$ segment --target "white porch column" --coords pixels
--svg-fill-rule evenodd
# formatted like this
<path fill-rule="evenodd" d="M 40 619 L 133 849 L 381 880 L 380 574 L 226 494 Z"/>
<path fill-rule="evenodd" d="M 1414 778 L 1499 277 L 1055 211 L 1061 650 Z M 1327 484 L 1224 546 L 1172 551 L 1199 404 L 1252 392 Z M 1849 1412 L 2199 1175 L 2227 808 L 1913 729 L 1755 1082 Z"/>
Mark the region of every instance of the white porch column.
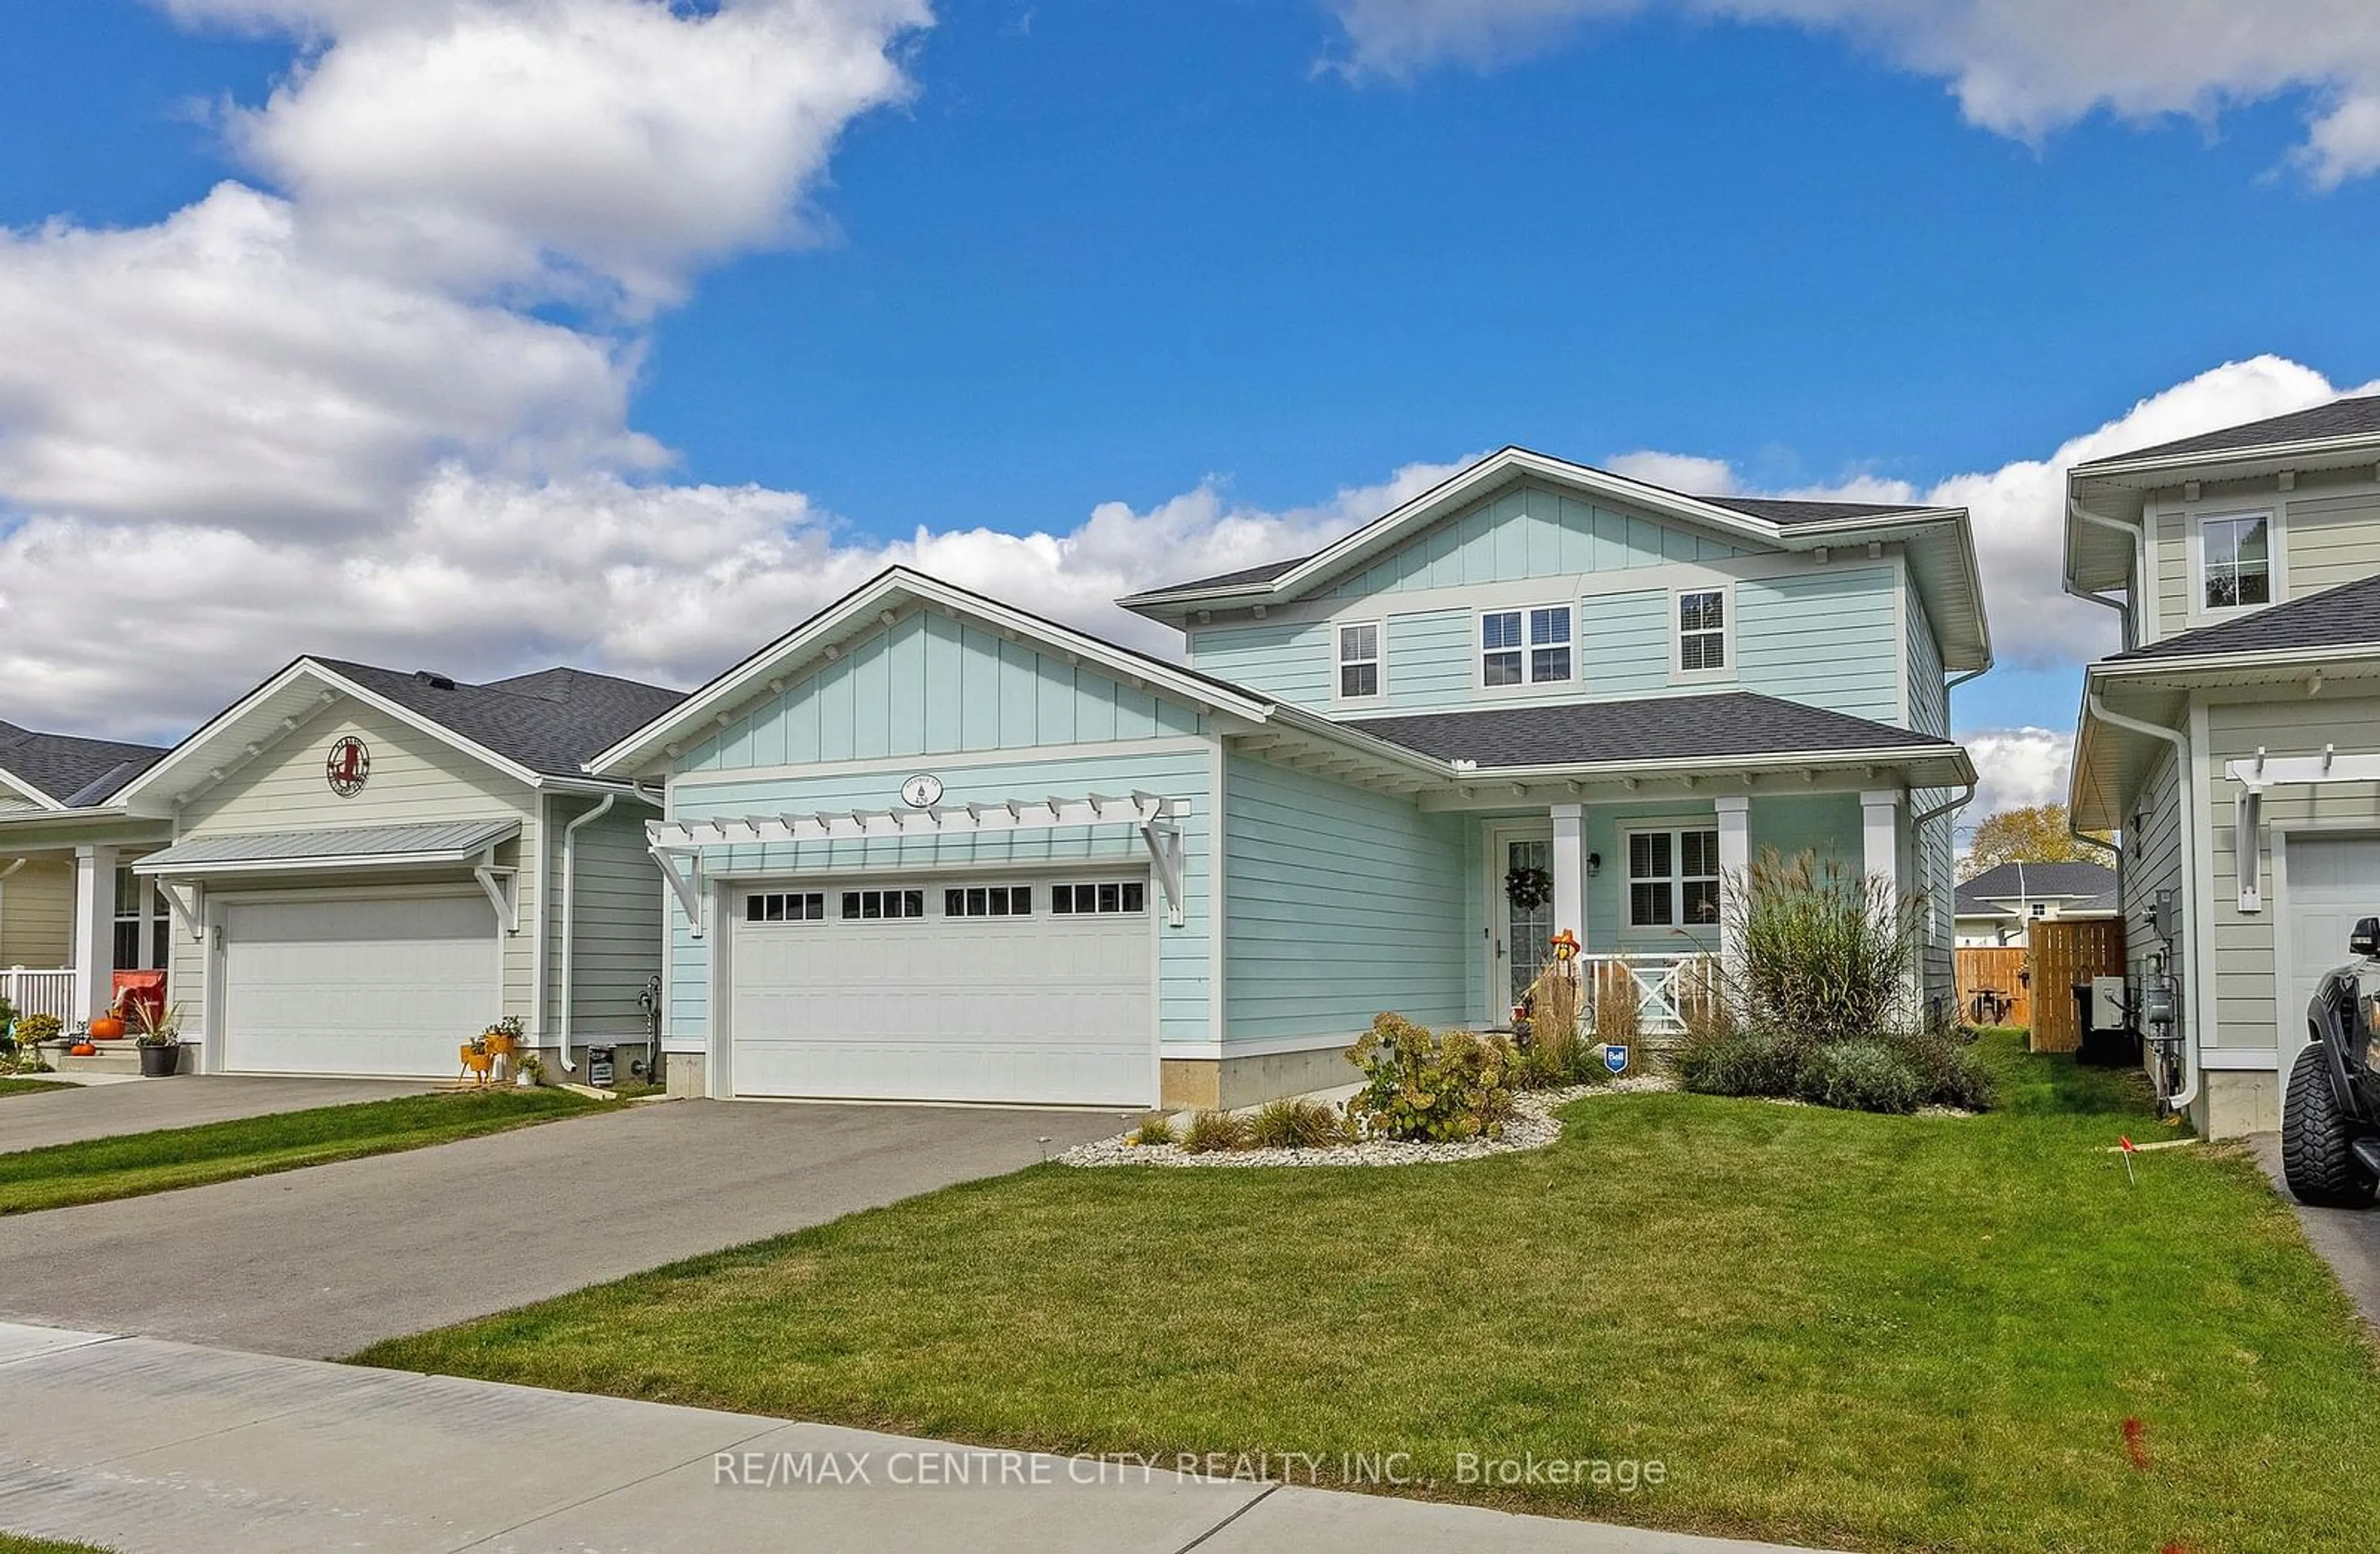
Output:
<path fill-rule="evenodd" d="M 76 892 L 73 923 L 73 949 L 77 1020 L 91 1019 L 113 1002 L 115 900 L 117 851 L 112 846 L 85 844 L 76 848 Z"/>
<path fill-rule="evenodd" d="M 1901 887 L 1898 830 L 1898 811 L 1904 796 L 1899 790 L 1864 791 L 1861 795 L 1863 822 L 1864 865 L 1865 874 L 1884 878 L 1899 892 Z"/>
<path fill-rule="evenodd" d="M 1576 804 L 1551 806 L 1552 839 L 1553 916 L 1555 930 L 1571 929 L 1584 948 L 1588 939 L 1585 904 L 1583 805 Z"/>
<path fill-rule="evenodd" d="M 1714 800 L 1718 827 L 1720 887 L 1719 946 L 1722 961 L 1732 965 L 1737 950 L 1735 898 L 1750 865 L 1749 819 L 1750 797 L 1745 795 L 1722 795 Z"/>

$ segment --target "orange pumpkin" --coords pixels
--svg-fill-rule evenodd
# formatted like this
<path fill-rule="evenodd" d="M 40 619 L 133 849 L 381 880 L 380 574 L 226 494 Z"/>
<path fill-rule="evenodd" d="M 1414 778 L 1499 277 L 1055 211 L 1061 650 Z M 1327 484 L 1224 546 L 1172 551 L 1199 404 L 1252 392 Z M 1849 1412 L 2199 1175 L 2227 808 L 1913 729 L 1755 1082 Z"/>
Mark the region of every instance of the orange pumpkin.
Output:
<path fill-rule="evenodd" d="M 90 1040 L 73 1044 L 69 1049 L 69 1055 L 79 1057 L 95 1056 L 97 1049 Z"/>
<path fill-rule="evenodd" d="M 87 1027 L 90 1038 L 94 1041 L 101 1041 L 119 1039 L 124 1037 L 127 1028 L 125 1021 L 118 1016 L 108 1014 L 92 1019 Z"/>

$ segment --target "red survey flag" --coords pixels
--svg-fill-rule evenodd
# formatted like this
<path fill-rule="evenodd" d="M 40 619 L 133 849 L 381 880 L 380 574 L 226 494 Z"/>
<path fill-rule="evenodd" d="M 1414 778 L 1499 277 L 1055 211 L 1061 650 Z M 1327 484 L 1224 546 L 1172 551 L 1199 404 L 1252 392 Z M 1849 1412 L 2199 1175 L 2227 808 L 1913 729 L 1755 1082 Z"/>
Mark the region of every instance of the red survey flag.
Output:
<path fill-rule="evenodd" d="M 2123 1151 L 2128 1154 L 2133 1153 L 2136 1147 L 2129 1136 L 2119 1135 L 2119 1144 Z"/>

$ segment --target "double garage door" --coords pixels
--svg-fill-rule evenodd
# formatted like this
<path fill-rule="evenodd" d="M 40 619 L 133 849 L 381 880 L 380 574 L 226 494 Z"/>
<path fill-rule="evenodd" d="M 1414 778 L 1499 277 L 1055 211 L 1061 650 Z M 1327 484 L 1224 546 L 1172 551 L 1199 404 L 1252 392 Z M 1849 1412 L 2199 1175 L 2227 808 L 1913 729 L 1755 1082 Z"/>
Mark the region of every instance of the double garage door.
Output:
<path fill-rule="evenodd" d="M 333 901 L 229 903 L 223 911 L 222 1004 L 225 1045 L 223 1067 L 234 1073 L 452 1077 L 457 1070 L 457 1047 L 501 1014 L 501 944 L 492 906 L 483 892 L 381 894 Z"/>
<path fill-rule="evenodd" d="M 1094 1105 L 1149 1103 L 1156 1087 L 1152 995 L 1153 945 L 1146 875 L 1110 873 L 1075 876 L 818 883 L 790 881 L 740 886 L 729 892 L 730 1077 L 735 1095 Z"/>

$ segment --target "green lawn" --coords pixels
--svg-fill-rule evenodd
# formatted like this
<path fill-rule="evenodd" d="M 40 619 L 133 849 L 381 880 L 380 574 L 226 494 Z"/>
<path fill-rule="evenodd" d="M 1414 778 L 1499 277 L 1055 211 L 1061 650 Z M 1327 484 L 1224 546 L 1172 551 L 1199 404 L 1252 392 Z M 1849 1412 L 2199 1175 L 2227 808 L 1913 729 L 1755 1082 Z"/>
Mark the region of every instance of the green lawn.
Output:
<path fill-rule="evenodd" d="M 0 1532 L 0 1554 L 109 1554 L 106 1550 L 87 1544 L 65 1542 Z"/>
<path fill-rule="evenodd" d="M 64 1082 L 31 1077 L 0 1076 L 0 1098 L 75 1087 Z"/>
<path fill-rule="evenodd" d="M 613 1105 L 558 1089 L 506 1089 L 428 1095 L 295 1111 L 176 1129 L 160 1130 L 0 1154 L 0 1215 L 138 1196 L 369 1155 L 415 1148 L 601 1110 Z"/>
<path fill-rule="evenodd" d="M 2345 1298 L 2250 1160 L 2235 1150 L 2195 1147 L 2141 1155 L 2135 1189 L 2108 1145 L 2157 1135 L 2133 1081 L 2019 1053 L 2004 1035 L 1987 1044 L 2006 1080 L 2006 1110 L 1972 1121 L 1883 1118 L 1678 1094 L 1585 1099 L 1553 1149 L 1447 1167 L 1334 1171 L 1026 1170 L 364 1353 L 362 1361 L 1050 1451 L 1410 1452 L 1429 1493 L 1524 1510 L 1864 1549 L 2304 1551 L 2368 1524 L 2380 1475 L 2380 1366 Z M 1466 1487 L 1452 1482 L 1458 1455 L 1660 1461 L 1660 1488 Z"/>

